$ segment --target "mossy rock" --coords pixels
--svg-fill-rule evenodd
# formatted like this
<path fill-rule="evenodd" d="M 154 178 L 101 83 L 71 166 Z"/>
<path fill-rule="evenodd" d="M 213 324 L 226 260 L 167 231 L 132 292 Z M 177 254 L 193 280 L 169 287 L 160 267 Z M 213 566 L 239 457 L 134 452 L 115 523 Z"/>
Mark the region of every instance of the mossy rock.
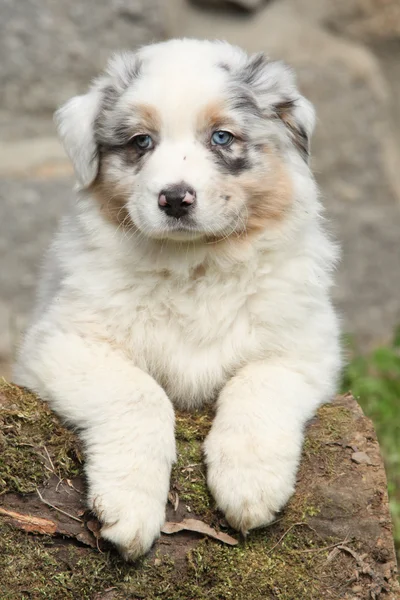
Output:
<path fill-rule="evenodd" d="M 45 404 L 28 392 L 5 382 L 0 387 L 0 600 L 85 600 L 198 600 L 297 600 L 399 598 L 394 551 L 384 471 L 374 430 L 351 395 L 337 398 L 332 404 L 323 407 L 308 428 L 295 496 L 273 525 L 250 533 L 246 540 L 228 528 L 207 490 L 201 446 L 212 419 L 211 409 L 201 413 L 177 415 L 178 461 L 173 470 L 167 520 L 177 522 L 193 518 L 239 541 L 234 547 L 189 531 L 161 537 L 150 554 L 133 565 L 125 564 L 114 550 L 98 538 L 98 523 L 85 509 L 81 449 L 75 436 L 61 425 Z"/>

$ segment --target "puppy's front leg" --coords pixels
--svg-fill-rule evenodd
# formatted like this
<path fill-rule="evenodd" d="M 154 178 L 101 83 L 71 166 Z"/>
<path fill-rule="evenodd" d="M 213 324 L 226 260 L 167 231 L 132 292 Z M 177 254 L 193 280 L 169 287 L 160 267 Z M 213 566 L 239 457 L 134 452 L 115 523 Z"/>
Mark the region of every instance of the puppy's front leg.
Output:
<path fill-rule="evenodd" d="M 132 560 L 148 551 L 159 534 L 165 519 L 165 509 L 169 488 L 171 467 L 175 457 L 174 416 L 172 406 L 165 393 L 151 377 L 138 369 L 131 367 L 117 387 L 109 390 L 110 404 L 116 406 L 103 421 L 89 426 L 84 435 L 86 447 L 86 472 L 89 485 L 88 501 L 103 523 L 101 533 L 102 537 L 114 543 L 126 560 Z M 110 364 L 106 368 L 110 374 Z"/>
<path fill-rule="evenodd" d="M 115 544 L 126 559 L 131 560 L 149 550 L 164 521 L 171 467 L 175 457 L 174 418 L 173 407 L 162 388 L 147 374 L 134 366 L 125 356 L 106 343 L 87 339 L 72 333 L 51 332 L 39 341 L 30 345 L 29 340 L 19 359 L 16 371 L 17 382 L 30 388 L 49 400 L 52 407 L 78 429 L 84 443 L 89 506 L 96 512 L 103 524 L 101 535 Z"/>
<path fill-rule="evenodd" d="M 217 404 L 217 413 L 209 435 L 204 444 L 208 469 L 208 485 L 220 509 L 224 512 L 229 523 L 235 528 L 245 533 L 250 529 L 267 524 L 273 520 L 275 513 L 283 507 L 293 493 L 301 452 L 304 426 L 323 398 L 301 373 L 289 366 L 259 362 L 245 367 L 230 381 L 222 391 Z"/>

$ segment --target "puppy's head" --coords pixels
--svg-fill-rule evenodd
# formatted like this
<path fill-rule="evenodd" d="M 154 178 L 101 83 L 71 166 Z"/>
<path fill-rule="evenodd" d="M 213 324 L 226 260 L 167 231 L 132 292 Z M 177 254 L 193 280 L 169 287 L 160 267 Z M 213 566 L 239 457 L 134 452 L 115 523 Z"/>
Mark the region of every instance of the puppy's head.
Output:
<path fill-rule="evenodd" d="M 226 43 L 189 40 L 173 40 L 114 57 L 110 62 L 105 75 L 95 81 L 88 93 L 71 100 L 55 114 L 60 135 L 71 158 L 81 187 L 89 190 L 99 203 L 106 218 L 120 225 L 135 229 L 152 238 L 184 240 L 202 239 L 217 240 L 231 235 L 261 231 L 284 219 L 290 213 L 293 200 L 293 171 L 307 171 L 309 140 L 314 124 L 314 112 L 311 105 L 297 91 L 291 70 L 279 62 L 270 62 L 262 55 L 248 56 L 241 50 Z"/>

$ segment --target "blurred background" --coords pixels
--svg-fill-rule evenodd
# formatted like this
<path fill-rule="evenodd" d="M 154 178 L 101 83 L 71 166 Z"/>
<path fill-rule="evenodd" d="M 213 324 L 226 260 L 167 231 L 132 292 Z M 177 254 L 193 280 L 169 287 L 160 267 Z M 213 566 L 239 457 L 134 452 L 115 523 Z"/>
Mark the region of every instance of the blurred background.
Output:
<path fill-rule="evenodd" d="M 400 545 L 400 333 L 395 333 L 400 320 L 400 0 L 196 0 L 34 0 L 0 0 L 0 376 L 10 377 L 10 366 L 20 332 L 24 326 L 33 300 L 36 278 L 42 255 L 60 215 L 69 201 L 73 184 L 72 170 L 56 138 L 52 120 L 53 109 L 73 95 L 84 91 L 90 79 L 102 69 L 111 52 L 177 36 L 225 39 L 250 51 L 264 51 L 272 57 L 284 59 L 296 69 L 301 90 L 316 106 L 319 121 L 313 143 L 313 168 L 321 188 L 331 228 L 342 245 L 342 262 L 338 272 L 335 300 L 342 315 L 348 364 L 343 377 L 342 390 L 351 389 L 375 423 L 387 465 L 392 508 L 396 523 L 397 540 Z"/>

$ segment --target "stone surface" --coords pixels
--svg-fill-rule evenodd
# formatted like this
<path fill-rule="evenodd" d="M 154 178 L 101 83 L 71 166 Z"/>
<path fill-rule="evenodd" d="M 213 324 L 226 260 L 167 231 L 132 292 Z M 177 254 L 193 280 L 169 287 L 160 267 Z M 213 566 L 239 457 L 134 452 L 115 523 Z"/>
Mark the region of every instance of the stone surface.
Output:
<path fill-rule="evenodd" d="M 280 0 L 281 4 L 288 6 L 302 18 L 310 22 L 318 23 L 340 35 L 369 43 L 400 39 L 400 0 Z"/>
<path fill-rule="evenodd" d="M 102 69 L 111 53 L 122 48 L 130 49 L 160 38 L 163 34 L 163 19 L 159 0 L 69 0 L 65 2 L 56 2 L 52 0 L 27 0 L 20 2 L 13 0 L 0 0 L 0 78 L 2 82 L 0 93 L 0 104 L 2 108 L 21 113 L 25 112 L 42 114 L 50 111 L 74 94 L 85 89 L 90 79 Z"/>
<path fill-rule="evenodd" d="M 0 178 L 6 179 L 11 177 L 41 179 L 46 178 L 48 179 L 57 175 L 72 175 L 73 171 L 71 163 L 67 158 L 64 150 L 59 140 L 53 137 L 40 137 L 33 140 L 23 140 L 10 143 L 4 141 L 0 142 Z"/>
<path fill-rule="evenodd" d="M 33 304 L 35 289 L 43 254 L 56 227 L 58 219 L 65 209 L 72 195 L 73 179 L 68 177 L 44 178 L 37 175 L 30 178 L 16 178 L 0 179 L 0 375 L 10 375 L 10 361 L 22 330 L 25 326 L 28 316 Z M 60 164 L 54 164 L 53 169 L 59 168 Z M 42 163 L 42 169 L 46 169 L 46 163 Z"/>
<path fill-rule="evenodd" d="M 211 7 L 215 6 L 225 8 L 231 6 L 237 7 L 246 10 L 251 11 L 255 10 L 259 8 L 264 4 L 265 4 L 266 0 L 192 0 L 193 3 L 200 6 Z"/>
<path fill-rule="evenodd" d="M 330 14 L 327 15 L 326 24 L 334 30 L 340 33 L 366 41 L 381 40 L 400 39 L 400 4 L 399 0 L 335 0 L 330 3 Z"/>
<path fill-rule="evenodd" d="M 113 549 L 98 538 L 99 524 L 85 509 L 81 448 L 72 433 L 65 430 L 46 406 L 30 394 L 14 386 L 0 383 L 0 486 L 0 568 L 2 575 L 2 600 L 24 597 L 24 590 L 33 591 L 32 600 L 114 599 L 181 600 L 278 600 L 372 600 L 398 600 L 399 592 L 384 469 L 373 426 L 350 395 L 339 397 L 330 405 L 322 407 L 308 428 L 295 494 L 275 522 L 268 527 L 250 533 L 245 541 L 227 526 L 207 491 L 201 444 L 210 427 L 212 410 L 194 414 L 177 413 L 178 462 L 173 469 L 165 529 L 171 532 L 189 524 L 191 529 L 170 535 L 163 534 L 147 557 L 133 565 L 124 564 Z M 352 459 L 354 446 L 371 458 L 371 464 L 356 464 Z M 236 546 L 223 545 L 212 537 L 216 531 L 230 545 L 235 537 Z"/>

